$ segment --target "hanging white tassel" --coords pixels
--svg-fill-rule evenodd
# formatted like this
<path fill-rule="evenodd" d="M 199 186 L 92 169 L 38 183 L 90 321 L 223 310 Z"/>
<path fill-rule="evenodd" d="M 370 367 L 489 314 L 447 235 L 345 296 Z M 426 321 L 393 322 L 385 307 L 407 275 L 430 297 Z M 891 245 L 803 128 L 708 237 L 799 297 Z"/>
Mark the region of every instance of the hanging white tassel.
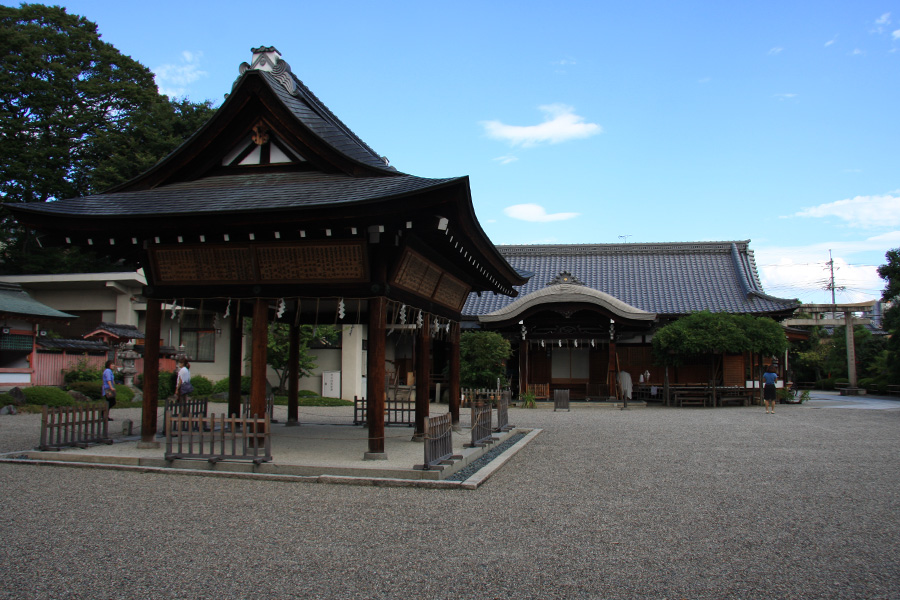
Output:
<path fill-rule="evenodd" d="M 420 310 L 417 316 L 416 323 L 417 329 L 421 329 L 423 327 L 424 321 L 423 315 L 423 311 Z"/>
<path fill-rule="evenodd" d="M 400 308 L 399 315 L 399 319 L 401 324 L 406 324 L 407 320 L 406 311 L 406 305 L 402 304 Z"/>
<path fill-rule="evenodd" d="M 224 318 L 228 318 L 230 314 L 231 302 L 231 298 L 229 298 L 227 303 L 225 312 L 224 314 Z"/>
<path fill-rule="evenodd" d="M 177 312 L 177 306 L 176 301 L 174 298 L 172 302 L 172 307 L 170 315 L 170 320 L 175 320 Z"/>
<path fill-rule="evenodd" d="M 338 315 L 339 319 L 343 320 L 345 316 L 345 304 L 343 299 L 342 297 L 339 301 L 338 308 Z"/>
<path fill-rule="evenodd" d="M 276 313 L 277 319 L 281 319 L 286 309 L 286 303 L 284 299 L 285 298 L 281 298 L 278 303 Z"/>

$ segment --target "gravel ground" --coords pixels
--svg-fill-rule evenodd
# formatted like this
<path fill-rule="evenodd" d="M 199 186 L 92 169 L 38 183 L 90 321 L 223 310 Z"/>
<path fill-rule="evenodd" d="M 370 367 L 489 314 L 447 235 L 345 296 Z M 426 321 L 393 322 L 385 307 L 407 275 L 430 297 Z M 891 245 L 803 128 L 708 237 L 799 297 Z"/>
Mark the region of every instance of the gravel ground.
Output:
<path fill-rule="evenodd" d="M 768 598 L 900 598 L 900 410 L 854 410 L 816 401 L 800 406 L 780 406 L 774 416 L 760 408 L 603 410 L 576 407 L 571 413 L 511 409 L 510 422 L 546 430 L 475 491 L 284 483 L 67 468 L 0 464 L 0 488 L 5 503 L 0 518 L 0 598 L 403 598 Z M 0 417 L 0 448 L 13 450 L 34 445 L 34 432 L 25 437 L 31 415 Z"/>

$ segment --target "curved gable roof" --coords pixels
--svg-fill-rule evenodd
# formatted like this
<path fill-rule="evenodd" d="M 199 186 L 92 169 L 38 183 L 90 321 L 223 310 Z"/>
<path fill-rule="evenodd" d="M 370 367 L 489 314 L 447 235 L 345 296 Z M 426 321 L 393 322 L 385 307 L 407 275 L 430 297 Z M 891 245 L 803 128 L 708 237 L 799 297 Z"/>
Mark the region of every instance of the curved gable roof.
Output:
<path fill-rule="evenodd" d="M 799 300 L 771 297 L 762 291 L 749 241 L 627 244 L 535 245 L 498 246 L 499 253 L 516 269 L 535 273 L 529 282 L 518 288 L 520 295 L 526 296 L 554 282 L 561 273 L 567 272 L 588 287 L 611 296 L 632 307 L 651 313 L 674 316 L 705 310 L 743 314 L 787 314 L 799 305 Z M 489 315 L 510 304 L 512 299 L 500 296 L 471 294 L 463 310 L 463 314 L 473 316 Z"/>
<path fill-rule="evenodd" d="M 581 285 L 564 283 L 548 286 L 533 292 L 491 313 L 479 316 L 481 322 L 499 322 L 517 318 L 521 315 L 544 305 L 566 303 L 592 304 L 608 311 L 619 318 L 636 321 L 654 321 L 656 315 L 631 306 L 612 296 L 603 292 Z"/>

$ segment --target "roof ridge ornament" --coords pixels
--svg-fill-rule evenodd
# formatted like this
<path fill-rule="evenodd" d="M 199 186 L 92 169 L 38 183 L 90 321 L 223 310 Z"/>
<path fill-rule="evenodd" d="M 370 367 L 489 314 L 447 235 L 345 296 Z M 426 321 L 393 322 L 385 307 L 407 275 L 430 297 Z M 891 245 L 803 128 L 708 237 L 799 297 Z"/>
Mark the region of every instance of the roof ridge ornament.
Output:
<path fill-rule="evenodd" d="M 239 67 L 239 74 L 242 75 L 249 70 L 256 70 L 270 72 L 281 85 L 292 95 L 296 94 L 297 88 L 292 73 L 290 65 L 281 58 L 281 53 L 273 46 L 262 46 L 250 49 L 253 54 L 251 63 L 243 62 Z"/>
<path fill-rule="evenodd" d="M 567 271 L 561 271 L 555 278 L 546 284 L 546 286 L 565 284 L 579 285 L 584 286 L 584 282 L 580 280 Z"/>

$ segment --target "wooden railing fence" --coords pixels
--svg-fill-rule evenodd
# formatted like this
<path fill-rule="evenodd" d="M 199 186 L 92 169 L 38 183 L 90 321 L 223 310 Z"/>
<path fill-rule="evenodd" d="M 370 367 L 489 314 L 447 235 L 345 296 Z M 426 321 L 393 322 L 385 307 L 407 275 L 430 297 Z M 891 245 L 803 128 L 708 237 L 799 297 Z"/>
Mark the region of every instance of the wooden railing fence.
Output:
<path fill-rule="evenodd" d="M 251 400 L 249 395 L 242 396 L 242 415 L 245 419 L 254 416 L 263 417 L 259 415 L 251 415 L 250 410 Z M 266 398 L 266 411 L 269 419 L 274 422 L 274 393 L 267 393 Z"/>
<path fill-rule="evenodd" d="M 49 450 L 58 449 L 69 446 L 86 447 L 91 444 L 103 443 L 111 445 L 112 441 L 108 434 L 108 405 L 106 401 L 78 404 L 73 406 L 57 407 L 44 406 L 42 412 L 40 450 Z"/>
<path fill-rule="evenodd" d="M 566 389 L 558 389 L 553 391 L 554 401 L 554 411 L 561 410 L 570 411 L 570 390 Z"/>
<path fill-rule="evenodd" d="M 500 395 L 497 404 L 497 424 L 496 431 L 500 432 L 507 431 L 512 428 L 508 419 L 508 410 L 511 398 L 511 392 L 508 390 L 504 390 Z"/>
<path fill-rule="evenodd" d="M 385 400 L 385 425 L 403 425 L 411 427 L 415 425 L 415 402 L 403 401 Z M 354 425 L 365 425 L 367 422 L 368 401 L 364 398 L 354 397 Z"/>
<path fill-rule="evenodd" d="M 193 417 L 206 417 L 208 413 L 208 400 L 206 397 L 200 398 L 194 398 L 188 397 L 182 402 L 178 402 L 175 397 L 170 397 L 165 400 L 163 425 L 167 424 L 166 416 L 170 415 L 180 417 L 190 416 Z"/>
<path fill-rule="evenodd" d="M 165 460 L 185 459 L 204 459 L 212 463 L 224 460 L 248 460 L 258 465 L 272 460 L 271 447 L 271 423 L 267 414 L 264 419 L 227 417 L 223 414 L 218 417 L 213 413 L 210 417 L 186 415 L 182 416 L 167 415 Z M 180 432 L 177 436 L 172 432 Z"/>
<path fill-rule="evenodd" d="M 470 447 L 483 446 L 493 441 L 491 426 L 492 420 L 492 408 L 490 404 L 479 404 L 471 407 L 471 442 L 465 446 Z"/>
<path fill-rule="evenodd" d="M 424 469 L 440 468 L 442 463 L 449 461 L 453 456 L 451 420 L 451 413 L 430 417 L 426 417 L 424 423 Z"/>
<path fill-rule="evenodd" d="M 526 385 L 526 392 L 530 393 L 534 395 L 535 399 L 545 399 L 549 398 L 550 392 L 550 383 L 530 383 Z"/>

